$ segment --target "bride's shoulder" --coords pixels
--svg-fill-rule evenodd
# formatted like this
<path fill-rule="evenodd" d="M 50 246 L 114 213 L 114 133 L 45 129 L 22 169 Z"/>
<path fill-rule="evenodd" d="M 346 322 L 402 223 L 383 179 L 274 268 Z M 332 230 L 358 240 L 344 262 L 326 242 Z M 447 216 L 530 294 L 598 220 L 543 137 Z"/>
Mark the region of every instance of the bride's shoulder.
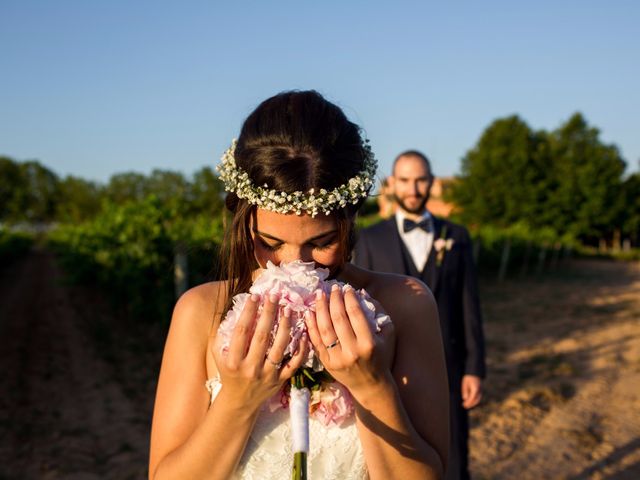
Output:
<path fill-rule="evenodd" d="M 385 297 L 401 302 L 409 298 L 423 298 L 427 301 L 433 300 L 433 296 L 429 288 L 420 280 L 416 278 L 400 274 L 376 272 L 365 269 L 352 265 L 350 267 L 350 276 L 354 283 L 365 289 L 371 296 L 377 299 L 381 299 Z"/>
<path fill-rule="evenodd" d="M 214 319 L 220 315 L 226 301 L 226 297 L 227 281 L 213 281 L 194 286 L 181 295 L 175 305 L 172 320 L 172 326 L 179 327 L 185 325 L 192 329 L 196 326 L 196 330 L 205 329 L 208 331 L 211 327 Z"/>
<path fill-rule="evenodd" d="M 353 274 L 358 280 L 358 284 L 368 292 L 370 296 L 379 302 L 391 316 L 410 323 L 419 318 L 422 322 L 425 316 L 437 318 L 437 306 L 431 291 L 422 281 L 413 277 L 398 274 L 374 272 L 355 267 Z"/>

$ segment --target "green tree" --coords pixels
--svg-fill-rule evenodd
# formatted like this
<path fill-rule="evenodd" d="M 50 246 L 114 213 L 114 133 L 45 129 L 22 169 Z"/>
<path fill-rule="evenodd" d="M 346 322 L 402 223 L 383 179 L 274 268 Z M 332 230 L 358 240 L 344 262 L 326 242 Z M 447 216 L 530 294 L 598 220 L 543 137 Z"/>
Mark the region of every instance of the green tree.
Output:
<path fill-rule="evenodd" d="M 100 212 L 102 189 L 98 184 L 73 176 L 68 176 L 59 182 L 59 193 L 58 202 L 56 206 L 56 217 L 59 221 L 68 222 L 81 222 L 93 218 Z"/>
<path fill-rule="evenodd" d="M 194 174 L 191 186 L 191 194 L 190 196 L 192 204 L 194 210 L 205 214 L 212 215 L 219 213 L 224 208 L 224 187 L 219 178 L 211 167 L 203 167 Z"/>
<path fill-rule="evenodd" d="M 27 190 L 24 178 L 19 164 L 9 157 L 0 157 L 0 221 L 11 221 L 16 220 L 21 216 L 23 206 L 22 202 Z"/>
<path fill-rule="evenodd" d="M 577 113 L 552 133 L 531 130 L 526 123 L 516 116 L 496 120 L 483 133 L 478 143 L 462 160 L 462 174 L 451 190 L 449 198 L 460 207 L 462 220 L 471 224 L 498 226 L 502 228 L 517 224 L 536 229 L 550 229 L 558 235 L 592 242 L 603 237 L 613 237 L 613 232 L 621 229 L 620 214 L 626 200 L 622 194 L 622 175 L 626 166 L 617 148 L 603 143 L 596 128 L 590 127 L 581 114 Z"/>
<path fill-rule="evenodd" d="M 129 201 L 141 201 L 147 196 L 146 178 L 144 175 L 136 172 L 126 172 L 113 175 L 110 179 L 104 190 L 105 196 L 108 200 L 116 204 L 123 204 Z"/>
<path fill-rule="evenodd" d="M 640 173 L 635 173 L 628 176 L 624 181 L 622 185 L 622 190 L 623 206 L 620 212 L 620 225 L 622 225 L 622 233 L 631 240 L 632 244 L 637 247 L 640 246 Z"/>
<path fill-rule="evenodd" d="M 544 206 L 551 186 L 548 173 L 551 165 L 547 135 L 543 132 L 535 132 L 522 120 L 517 115 L 496 120 L 485 130 L 476 146 L 466 154 L 462 161 L 462 174 L 451 187 L 447 197 L 460 207 L 462 220 L 471 224 L 488 224 L 503 227 L 519 222 L 534 226 L 540 224 Z"/>
<path fill-rule="evenodd" d="M 54 220 L 59 193 L 59 180 L 56 174 L 36 161 L 28 161 L 19 164 L 22 180 L 20 183 L 20 189 L 16 191 L 18 205 L 21 207 L 21 213 L 17 220 L 32 222 L 49 222 Z"/>
<path fill-rule="evenodd" d="M 625 163 L 614 145 L 607 145 L 601 142 L 598 129 L 591 127 L 580 113 L 576 113 L 558 129 L 551 134 L 551 145 L 554 162 L 553 175 L 554 191 L 550 199 L 549 209 L 555 213 L 555 227 L 561 231 L 565 231 L 584 240 L 592 240 L 611 234 L 616 227 L 616 219 L 623 200 L 621 194 L 622 178 L 625 168 Z"/>
<path fill-rule="evenodd" d="M 180 211 L 184 210 L 184 204 L 188 201 L 189 189 L 189 183 L 182 173 L 165 170 L 154 169 L 151 174 L 146 180 L 146 195 L 155 195 L 160 201 L 166 205 L 172 206 Z"/>

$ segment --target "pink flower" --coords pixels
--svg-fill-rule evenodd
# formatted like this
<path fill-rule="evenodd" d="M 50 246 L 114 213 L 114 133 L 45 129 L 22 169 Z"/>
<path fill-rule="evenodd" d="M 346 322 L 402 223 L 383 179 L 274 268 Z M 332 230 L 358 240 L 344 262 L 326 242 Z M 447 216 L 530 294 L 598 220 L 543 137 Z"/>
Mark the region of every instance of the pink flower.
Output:
<path fill-rule="evenodd" d="M 328 384 L 324 384 L 320 389 L 312 391 L 310 406 L 312 411 L 311 416 L 315 418 L 327 426 L 332 424 L 339 426 L 348 418 L 353 414 L 354 409 L 352 397 L 348 389 L 338 382 L 333 382 Z"/>
<path fill-rule="evenodd" d="M 233 331 L 237 323 L 241 312 L 250 296 L 248 293 L 237 294 L 233 299 L 233 306 L 228 312 L 225 318 L 221 323 L 216 334 L 223 338 L 222 351 L 226 354 L 230 342 Z"/>
<path fill-rule="evenodd" d="M 233 299 L 233 305 L 221 323 L 217 334 L 222 338 L 221 347 L 223 354 L 228 351 L 232 334 L 241 313 L 251 294 L 260 295 L 260 305 L 257 312 L 260 316 L 265 298 L 272 293 L 278 295 L 280 308 L 272 331 L 271 342 L 275 337 L 277 326 L 286 306 L 290 309 L 292 325 L 289 343 L 285 350 L 285 356 L 293 355 L 298 348 L 302 335 L 306 330 L 304 315 L 307 310 L 315 311 L 316 290 L 322 289 L 329 296 L 333 285 L 339 285 L 344 292 L 350 286 L 335 280 L 326 280 L 329 274 L 329 270 L 322 268 L 315 269 L 314 262 L 296 261 L 278 266 L 270 262 L 250 288 L 250 293 L 237 294 Z M 311 408 L 315 416 L 326 425 L 333 424 L 339 425 L 353 413 L 353 401 L 347 389 L 337 382 L 331 382 L 313 390 L 311 404 Z M 389 316 L 376 312 L 375 306 L 367 292 L 363 289 L 355 291 L 362 310 L 374 331 L 378 332 L 384 324 L 391 322 Z M 289 407 L 289 388 L 282 388 L 266 405 L 270 411 Z M 316 354 L 312 346 L 304 366 L 318 372 L 324 369 Z"/>
<path fill-rule="evenodd" d="M 280 409 L 287 409 L 289 406 L 290 392 L 290 388 L 285 387 L 281 388 L 278 392 L 269 399 L 267 403 L 267 409 L 272 413 Z"/>
<path fill-rule="evenodd" d="M 343 291 L 347 288 L 346 284 L 333 280 L 326 280 L 329 274 L 329 270 L 322 268 L 314 269 L 314 262 L 304 262 L 298 260 L 288 263 L 282 263 L 279 267 L 270 262 L 250 288 L 250 294 L 260 295 L 261 300 L 258 315 L 262 312 L 262 303 L 269 294 L 276 294 L 279 298 L 279 305 L 283 307 L 288 306 L 291 311 L 292 330 L 290 334 L 291 340 L 285 351 L 285 356 L 293 354 L 297 350 L 302 334 L 307 330 L 303 315 L 307 310 L 315 311 L 316 290 L 322 289 L 328 296 L 334 283 L 340 285 Z M 244 306 L 249 298 L 249 293 L 244 293 L 234 296 L 233 305 L 222 322 L 217 332 L 222 338 L 222 351 L 226 352 L 228 348 L 232 334 Z M 391 321 L 388 315 L 376 313 L 375 307 L 366 291 L 362 289 L 356 292 L 365 316 L 375 331 L 379 331 L 382 325 Z M 321 363 L 315 359 L 315 351 L 311 347 L 305 367 L 312 368 L 316 371 L 323 369 Z M 272 332 L 272 341 L 275 336 L 280 318 L 283 313 L 282 307 L 277 315 L 277 321 Z"/>

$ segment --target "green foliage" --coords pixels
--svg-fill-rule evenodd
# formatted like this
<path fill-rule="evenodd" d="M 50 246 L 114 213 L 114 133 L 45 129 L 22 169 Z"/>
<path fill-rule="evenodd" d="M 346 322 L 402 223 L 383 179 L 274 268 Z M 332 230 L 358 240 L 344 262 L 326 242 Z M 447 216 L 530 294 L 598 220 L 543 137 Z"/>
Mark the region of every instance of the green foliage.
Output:
<path fill-rule="evenodd" d="M 129 202 L 141 202 L 153 194 L 168 210 L 172 216 L 217 215 L 223 208 L 223 186 L 211 167 L 205 167 L 196 172 L 191 180 L 178 172 L 155 169 L 149 176 L 133 172 L 115 174 L 107 184 L 103 185 L 72 176 L 60 180 L 57 175 L 36 161 L 17 162 L 7 157 L 0 157 L 0 221 L 11 223 L 31 223 L 70 222 L 77 223 L 94 218 L 102 211 L 103 205 L 107 208 Z"/>
<path fill-rule="evenodd" d="M 358 215 L 362 217 L 368 217 L 373 215 L 377 215 L 379 211 L 378 195 L 372 195 L 365 200 L 360 207 L 358 211 Z"/>
<path fill-rule="evenodd" d="M 146 182 L 146 177 L 142 174 L 134 172 L 126 172 L 113 175 L 105 187 L 104 195 L 107 200 L 115 204 L 123 204 L 132 201 L 141 201 L 145 198 L 147 193 Z"/>
<path fill-rule="evenodd" d="M 599 139 L 599 133 L 597 129 L 589 127 L 585 119 L 579 114 L 575 114 L 563 125 L 551 135 L 551 149 L 555 167 L 553 173 L 556 187 L 549 203 L 551 211 L 556 213 L 553 217 L 556 230 L 567 231 L 582 238 L 597 237 L 609 233 L 614 225 L 614 221 L 623 207 L 621 194 L 622 176 L 625 169 L 625 164 L 615 146 L 603 144 Z"/>
<path fill-rule="evenodd" d="M 71 281 L 96 284 L 104 289 L 116 304 L 129 312 L 132 317 L 167 319 L 174 301 L 173 265 L 175 250 L 188 254 L 190 284 L 200 283 L 217 275 L 217 258 L 222 232 L 223 187 L 212 169 L 207 166 L 195 173 L 192 180 L 177 172 L 155 170 L 148 176 L 131 172 L 114 175 L 106 186 L 69 176 L 61 180 L 52 172 L 37 162 L 18 162 L 6 157 L 0 157 L 0 220 L 6 223 L 49 224 L 57 221 L 57 227 L 49 236 L 50 243 L 56 250 Z M 0 254 L 15 255 L 22 244 L 16 236 L 9 237 L 3 232 L 0 238 Z"/>
<path fill-rule="evenodd" d="M 379 222 L 381 218 L 377 213 L 373 213 L 365 216 L 359 214 L 356 218 L 356 229 L 366 228 L 367 227 Z"/>
<path fill-rule="evenodd" d="M 580 114 L 575 114 L 556 131 L 549 133 L 542 131 L 534 132 L 517 115 L 497 120 L 486 129 L 476 146 L 467 153 L 462 162 L 462 174 L 452 187 L 448 198 L 461 208 L 460 218 L 467 224 L 508 227 L 515 223 L 522 223 L 533 229 L 549 228 L 561 235 L 588 240 L 602 236 L 611 236 L 625 210 L 625 202 L 621 194 L 622 176 L 625 166 L 616 147 L 601 143 L 597 129 L 590 127 Z"/>
<path fill-rule="evenodd" d="M 26 190 L 25 184 L 19 164 L 7 157 L 0 157 L 0 220 L 9 221 L 15 218 L 22 209 L 22 200 L 17 192 Z"/>
<path fill-rule="evenodd" d="M 34 241 L 33 236 L 27 233 L 21 232 L 14 232 L 4 228 L 0 227 L 0 264 L 4 267 L 26 254 L 30 249 Z"/>
<path fill-rule="evenodd" d="M 532 225 L 536 223 L 546 198 L 549 187 L 545 172 L 549 169 L 549 157 L 544 143 L 545 135 L 541 132 L 533 132 L 517 115 L 494 122 L 484 133 L 477 146 L 464 157 L 462 163 L 462 175 L 459 181 L 452 185 L 450 194 L 456 204 L 462 207 L 462 214 L 466 223 L 491 224 L 504 227 L 518 221 L 524 221 Z"/>
<path fill-rule="evenodd" d="M 179 215 L 188 216 L 200 213 L 214 215 L 222 210 L 224 189 L 221 182 L 210 167 L 204 167 L 195 173 L 191 182 L 182 173 L 155 169 L 148 177 L 132 172 L 119 174 L 112 176 L 109 182 L 104 188 L 104 197 L 112 203 L 119 204 L 132 201 L 140 201 L 152 195 L 158 198 L 162 204 L 166 206 L 174 217 Z"/>
<path fill-rule="evenodd" d="M 96 284 L 109 293 L 114 303 L 123 308 L 133 317 L 167 320 L 174 301 L 173 268 L 174 250 L 181 241 L 190 249 L 216 257 L 222 232 L 221 223 L 202 216 L 186 219 L 175 216 L 171 208 L 152 195 L 141 201 L 128 202 L 123 205 L 105 204 L 102 213 L 92 221 L 77 225 L 61 225 L 49 235 L 50 242 L 58 253 L 65 270 L 73 281 Z"/>
<path fill-rule="evenodd" d="M 196 211 L 212 215 L 222 211 L 224 208 L 224 186 L 211 167 L 203 167 L 194 174 L 190 194 L 190 201 L 193 208 Z"/>
<path fill-rule="evenodd" d="M 555 254 L 575 250 L 579 244 L 575 239 L 567 235 L 560 235 L 550 227 L 534 228 L 523 222 L 518 222 L 504 228 L 486 225 L 472 229 L 471 234 L 478 255 L 477 262 L 480 270 L 489 274 L 495 274 L 499 268 L 502 255 L 506 245 L 509 244 L 509 270 L 512 274 L 516 272 L 531 271 L 535 267 L 543 250 L 547 262 Z"/>
<path fill-rule="evenodd" d="M 640 173 L 634 173 L 626 178 L 623 183 L 622 188 L 623 208 L 619 211 L 619 215 L 616 223 L 622 225 L 622 232 L 628 236 L 635 245 L 640 245 Z"/>
<path fill-rule="evenodd" d="M 59 192 L 58 201 L 56 207 L 56 220 L 63 222 L 78 223 L 93 218 L 100 212 L 101 206 L 101 187 L 95 183 L 73 176 L 68 176 L 59 182 Z"/>
<path fill-rule="evenodd" d="M 51 171 L 36 161 L 18 163 L 7 157 L 0 157 L 0 220 L 7 222 L 21 222 L 39 223 L 52 221 L 55 217 L 56 206 L 59 194 L 58 177 Z"/>

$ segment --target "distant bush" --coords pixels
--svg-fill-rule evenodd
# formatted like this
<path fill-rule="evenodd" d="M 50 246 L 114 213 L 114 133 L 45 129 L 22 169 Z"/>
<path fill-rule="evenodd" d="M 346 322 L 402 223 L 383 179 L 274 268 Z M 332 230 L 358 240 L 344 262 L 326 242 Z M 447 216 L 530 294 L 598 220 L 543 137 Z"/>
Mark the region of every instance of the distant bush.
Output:
<path fill-rule="evenodd" d="M 61 225 L 50 233 L 49 239 L 71 281 L 94 284 L 102 288 L 117 306 L 124 309 L 131 316 L 149 320 L 168 321 L 174 301 L 173 265 L 175 250 L 180 244 L 189 255 L 192 266 L 191 278 L 197 281 L 205 279 L 215 269 L 219 246 L 222 235 L 221 218 L 208 218 L 203 215 L 187 218 L 175 215 L 153 195 L 143 200 L 105 208 L 94 220 L 78 225 Z"/>
<path fill-rule="evenodd" d="M 509 252 L 507 268 L 505 273 L 522 272 L 535 268 L 543 267 L 547 263 L 558 257 L 576 249 L 578 242 L 569 236 L 560 236 L 550 228 L 531 229 L 524 224 L 517 223 L 507 228 L 500 228 L 489 226 L 478 227 L 470 229 L 479 270 L 486 273 L 498 271 L 505 249 L 508 244 Z"/>
<path fill-rule="evenodd" d="M 23 232 L 16 232 L 0 227 L 0 264 L 5 266 L 13 262 L 28 253 L 34 241 L 33 235 Z"/>

